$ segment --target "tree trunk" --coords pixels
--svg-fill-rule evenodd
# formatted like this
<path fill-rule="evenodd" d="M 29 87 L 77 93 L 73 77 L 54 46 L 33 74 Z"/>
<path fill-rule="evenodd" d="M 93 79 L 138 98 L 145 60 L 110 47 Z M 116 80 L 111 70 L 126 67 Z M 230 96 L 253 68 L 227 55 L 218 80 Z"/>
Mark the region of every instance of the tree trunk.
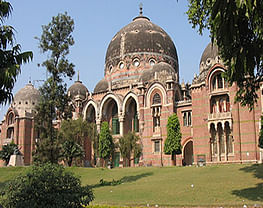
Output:
<path fill-rule="evenodd" d="M 176 154 L 172 153 L 171 156 L 172 166 L 176 166 Z"/>

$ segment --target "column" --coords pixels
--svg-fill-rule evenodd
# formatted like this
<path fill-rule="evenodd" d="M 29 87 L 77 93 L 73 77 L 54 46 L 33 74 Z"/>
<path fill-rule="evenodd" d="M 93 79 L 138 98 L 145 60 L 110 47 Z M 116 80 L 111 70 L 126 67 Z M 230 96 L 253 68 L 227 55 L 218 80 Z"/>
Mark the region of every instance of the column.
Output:
<path fill-rule="evenodd" d="M 124 116 L 122 115 L 119 116 L 120 128 L 120 136 L 123 136 L 124 128 Z"/>
<path fill-rule="evenodd" d="M 100 132 L 101 118 L 97 118 L 96 121 L 97 128 L 97 132 L 100 133 Z"/>

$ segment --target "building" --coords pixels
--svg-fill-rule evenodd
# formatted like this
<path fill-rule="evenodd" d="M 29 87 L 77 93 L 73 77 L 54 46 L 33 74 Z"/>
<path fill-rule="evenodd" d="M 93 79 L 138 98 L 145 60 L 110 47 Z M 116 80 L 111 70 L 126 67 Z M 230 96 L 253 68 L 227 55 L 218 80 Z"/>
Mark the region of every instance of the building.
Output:
<path fill-rule="evenodd" d="M 140 136 L 143 149 L 143 153 L 140 159 L 134 161 L 132 165 L 156 166 L 183 165 L 189 165 L 201 162 L 211 163 L 256 162 L 260 159 L 258 144 L 258 136 L 260 128 L 260 119 L 262 111 L 261 93 L 259 93 L 259 101 L 251 112 L 233 101 L 237 89 L 236 85 L 229 86 L 221 75 L 226 69 L 220 59 L 216 45 L 209 43 L 201 57 L 199 75 L 195 75 L 191 84 L 179 83 L 179 75 L 178 58 L 176 48 L 172 40 L 166 32 L 160 27 L 151 22 L 149 18 L 143 16 L 141 11 L 139 16 L 135 17 L 132 22 L 124 27 L 112 38 L 106 53 L 104 75 L 103 79 L 99 81 L 91 93 L 79 79 L 68 90 L 74 109 L 73 115 L 75 119 L 81 115 L 89 122 L 96 122 L 98 131 L 102 122 L 107 121 L 110 125 L 113 134 L 116 139 L 130 131 L 134 131 Z M 20 145 L 25 156 L 25 163 L 30 164 L 30 155 L 34 145 L 33 109 L 27 117 L 26 96 L 21 99 L 23 114 L 15 113 L 18 109 L 17 102 L 21 101 L 15 98 L 21 93 L 18 92 L 2 123 L 0 136 L 2 144 L 12 139 Z M 172 160 L 170 155 L 163 154 L 164 142 L 167 136 L 166 127 L 168 117 L 176 112 L 180 121 L 182 136 L 182 154 L 176 157 L 176 161 Z M 16 122 L 22 120 L 29 125 L 10 127 L 9 116 L 12 111 Z M 116 152 L 114 158 L 114 166 L 120 166 L 122 162 L 120 153 Z M 93 164 L 91 145 L 87 145 L 91 148 L 86 148 L 86 158 Z M 19 133 L 8 134 L 10 128 Z M 37 101 L 30 101 L 30 107 Z M 31 86 L 32 91 L 36 92 Z"/>

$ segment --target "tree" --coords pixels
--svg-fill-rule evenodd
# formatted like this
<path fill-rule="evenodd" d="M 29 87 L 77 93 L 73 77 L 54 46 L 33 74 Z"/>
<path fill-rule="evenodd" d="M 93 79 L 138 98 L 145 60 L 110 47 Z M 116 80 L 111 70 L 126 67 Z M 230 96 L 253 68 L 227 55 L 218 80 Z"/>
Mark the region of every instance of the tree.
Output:
<path fill-rule="evenodd" d="M 97 131 L 97 127 L 96 123 L 88 123 L 88 138 L 93 142 L 93 146 L 94 160 L 94 165 L 98 164 L 97 163 L 97 159 L 99 158 L 99 136 Z"/>
<path fill-rule="evenodd" d="M 140 157 L 142 153 L 142 147 L 140 143 L 138 143 L 140 140 L 139 136 L 138 136 L 133 132 L 127 132 L 129 133 L 123 136 L 124 137 L 119 138 L 119 143 L 118 145 L 122 156 L 125 161 L 126 159 L 126 166 L 130 166 L 130 164 L 131 160 L 135 160 L 135 159 Z M 132 157 L 133 155 L 133 159 Z"/>
<path fill-rule="evenodd" d="M 80 179 L 75 177 L 71 172 L 66 172 L 62 166 L 46 163 L 45 165 L 37 166 L 30 167 L 28 171 L 23 175 L 17 177 L 9 182 L 4 189 L 3 194 L 1 198 L 1 202 L 4 207 L 21 208 L 25 208 L 29 207 L 34 208 L 55 208 L 60 207 L 71 208 L 84 207 L 81 205 L 88 205 L 94 198 L 92 190 L 87 186 L 82 187 Z"/>
<path fill-rule="evenodd" d="M 263 148 L 263 116 L 261 116 L 261 127 L 259 135 L 259 145 L 257 145 L 261 148 Z"/>
<path fill-rule="evenodd" d="M 12 94 L 12 90 L 16 81 L 18 75 L 21 71 L 21 65 L 28 62 L 33 59 L 33 54 L 31 51 L 25 52 L 21 52 L 21 45 L 15 43 L 14 27 L 7 25 L 3 25 L 6 19 L 8 18 L 12 11 L 12 7 L 10 3 L 2 0 L 0 2 L 0 104 L 6 104 L 7 102 L 11 102 L 13 96 Z"/>
<path fill-rule="evenodd" d="M 172 160 L 174 160 L 174 156 L 177 154 L 181 154 L 181 141 L 182 135 L 180 129 L 180 125 L 179 120 L 176 114 L 175 113 L 170 116 L 169 116 L 167 124 L 167 137 L 164 144 L 164 152 L 165 154 L 169 154 L 172 156 Z"/>
<path fill-rule="evenodd" d="M 38 113 L 35 118 L 36 128 L 40 135 L 35 154 L 35 158 L 37 158 L 41 161 L 46 161 L 41 159 L 44 152 L 49 161 L 56 163 L 58 160 L 59 144 L 59 140 L 57 132 L 53 125 L 53 121 L 59 119 L 67 119 L 72 117 L 72 110 L 69 104 L 69 98 L 67 95 L 67 89 L 66 84 L 63 84 L 63 76 L 71 79 L 74 74 L 74 64 L 70 63 L 65 56 L 69 54 L 69 46 L 73 46 L 74 42 L 72 35 L 74 27 L 74 21 L 65 13 L 52 18 L 52 20 L 47 26 L 42 26 L 43 32 L 41 38 L 37 38 L 39 41 L 39 47 L 43 53 L 47 52 L 50 54 L 49 58 L 42 64 L 51 75 L 40 89 L 41 99 L 36 109 Z M 50 144 L 47 147 L 46 144 Z"/>
<path fill-rule="evenodd" d="M 263 69 L 263 0 L 237 0 L 233 1 L 219 0 L 189 0 L 189 10 L 187 11 L 188 17 L 194 28 L 198 28 L 200 35 L 205 28 L 210 31 L 212 42 L 215 40 L 219 48 L 219 52 L 220 56 L 226 64 L 227 68 L 225 75 L 230 85 L 231 85 L 235 82 L 239 88 L 236 94 L 236 101 L 240 101 L 241 105 L 245 106 L 246 105 L 251 109 L 258 98 L 257 91 L 260 87 L 260 82 L 262 81 Z"/>
<path fill-rule="evenodd" d="M 72 140 L 66 140 L 62 145 L 62 150 L 61 157 L 67 161 L 68 166 L 71 166 L 73 161 L 73 159 L 80 158 L 84 157 L 84 151 L 81 145 L 80 145 L 76 142 Z"/>
<path fill-rule="evenodd" d="M 8 165 L 10 159 L 14 152 L 18 147 L 19 146 L 12 141 L 11 143 L 4 145 L 2 145 L 2 150 L 0 150 L 0 159 L 4 160 L 5 161 L 5 165 Z"/>
<path fill-rule="evenodd" d="M 114 146 L 113 139 L 111 133 L 109 129 L 109 125 L 108 122 L 102 122 L 101 127 L 100 133 L 99 136 L 99 154 L 100 158 L 104 160 L 104 161 L 108 161 L 112 156 L 114 151 Z"/>
<path fill-rule="evenodd" d="M 76 120 L 68 119 L 70 120 L 63 120 L 59 131 L 62 141 L 62 152 L 61 156 L 66 160 L 69 166 L 71 166 L 73 159 L 78 158 L 83 158 L 85 154 L 83 148 L 84 150 L 85 143 L 88 139 L 88 135 L 90 130 L 87 121 L 83 120 L 82 116 Z"/>

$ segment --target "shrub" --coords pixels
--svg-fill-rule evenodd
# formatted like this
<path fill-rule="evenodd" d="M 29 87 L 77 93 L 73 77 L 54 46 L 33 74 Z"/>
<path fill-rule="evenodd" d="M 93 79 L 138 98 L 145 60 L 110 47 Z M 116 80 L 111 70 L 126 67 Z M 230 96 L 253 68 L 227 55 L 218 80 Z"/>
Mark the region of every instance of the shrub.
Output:
<path fill-rule="evenodd" d="M 19 176 L 7 184 L 4 189 L 1 198 L 1 202 L 4 207 L 11 208 L 47 208 L 56 208 L 60 207 L 67 208 L 75 208 L 82 207 L 82 205 L 87 206 L 94 198 L 91 188 L 87 186 L 83 187 L 81 185 L 80 179 L 76 178 L 72 173 L 68 172 L 61 166 L 48 163 L 38 166 L 34 166 L 29 169 L 26 174 Z"/>

